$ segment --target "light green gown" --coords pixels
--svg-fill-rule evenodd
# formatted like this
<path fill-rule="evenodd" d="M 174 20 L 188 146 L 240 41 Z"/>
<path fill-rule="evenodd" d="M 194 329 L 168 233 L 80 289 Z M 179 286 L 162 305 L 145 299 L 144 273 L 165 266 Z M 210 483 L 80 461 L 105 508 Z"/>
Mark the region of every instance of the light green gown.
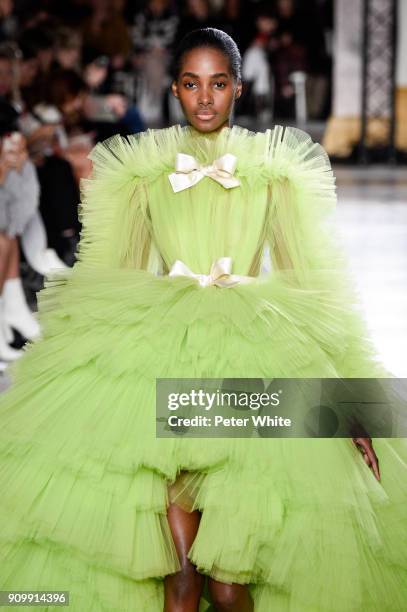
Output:
<path fill-rule="evenodd" d="M 14 386 L 2 397 L 0 412 L 0 589 L 69 589 L 71 612 L 160 612 L 163 608 L 163 577 L 180 569 L 166 514 L 169 501 L 168 484 L 174 482 L 181 507 L 202 510 L 201 524 L 188 556 L 201 572 L 222 581 L 248 583 L 255 602 L 255 612 L 400 612 L 407 607 L 407 443 L 405 439 L 374 439 L 383 478 L 379 484 L 350 439 L 207 439 L 155 438 L 155 377 L 391 377 L 378 360 L 359 309 L 332 220 L 336 202 L 334 179 L 326 153 L 301 130 L 277 127 L 258 134 L 237 126 L 207 135 L 180 125 L 98 143 L 91 155 L 94 165 L 92 178 L 82 181 L 82 234 L 78 261 L 72 270 L 52 276 L 38 298 L 43 338 L 29 346 L 25 356 L 13 367 Z M 228 189 L 209 176 L 183 191 L 174 192 L 168 177 L 180 152 L 192 155 L 205 166 L 227 153 L 236 155 L 238 186 Z M 195 273 L 208 274 L 213 262 L 221 257 L 232 257 L 234 274 L 258 276 L 265 247 L 270 249 L 272 269 L 251 283 L 230 287 L 202 286 L 191 276 L 170 277 L 167 272 L 178 258 Z M 175 481 L 181 470 L 189 472 L 184 479 Z M 200 611 L 208 609 L 203 596 Z"/>

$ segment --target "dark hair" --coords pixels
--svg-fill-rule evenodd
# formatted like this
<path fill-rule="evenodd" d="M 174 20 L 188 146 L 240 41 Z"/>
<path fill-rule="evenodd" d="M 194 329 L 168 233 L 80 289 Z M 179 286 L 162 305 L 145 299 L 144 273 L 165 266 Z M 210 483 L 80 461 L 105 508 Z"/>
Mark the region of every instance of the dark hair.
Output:
<path fill-rule="evenodd" d="M 231 71 L 233 76 L 236 80 L 241 78 L 241 70 L 242 58 L 238 47 L 235 41 L 225 32 L 216 28 L 208 27 L 193 30 L 187 33 L 176 48 L 172 62 L 171 71 L 171 76 L 173 80 L 177 80 L 180 72 L 183 58 L 186 53 L 196 48 L 211 48 L 219 50 L 228 57 Z"/>
<path fill-rule="evenodd" d="M 7 49 L 0 47 L 0 60 L 12 62 L 13 61 L 13 57 L 10 51 Z"/>
<path fill-rule="evenodd" d="M 18 114 L 12 105 L 3 99 L 4 100 L 0 100 L 0 137 L 4 136 L 7 133 L 15 131 L 18 131 Z"/>
<path fill-rule="evenodd" d="M 46 94 L 46 102 L 61 108 L 62 105 L 74 98 L 81 93 L 87 91 L 87 87 L 81 76 L 71 69 L 59 69 L 51 73 L 48 82 Z"/>

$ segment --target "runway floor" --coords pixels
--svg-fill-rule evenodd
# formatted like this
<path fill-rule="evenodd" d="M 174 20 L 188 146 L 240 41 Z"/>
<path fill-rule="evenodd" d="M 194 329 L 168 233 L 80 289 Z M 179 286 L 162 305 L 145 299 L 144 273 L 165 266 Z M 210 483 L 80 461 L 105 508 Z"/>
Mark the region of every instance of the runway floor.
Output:
<path fill-rule="evenodd" d="M 349 258 L 370 332 L 384 364 L 397 377 L 407 377 L 407 361 L 406 357 L 407 337 L 407 174 L 405 168 L 390 168 L 386 166 L 373 166 L 369 168 L 354 168 L 341 166 L 334 169 L 337 178 L 338 194 L 338 203 L 336 215 L 339 231 Z"/>

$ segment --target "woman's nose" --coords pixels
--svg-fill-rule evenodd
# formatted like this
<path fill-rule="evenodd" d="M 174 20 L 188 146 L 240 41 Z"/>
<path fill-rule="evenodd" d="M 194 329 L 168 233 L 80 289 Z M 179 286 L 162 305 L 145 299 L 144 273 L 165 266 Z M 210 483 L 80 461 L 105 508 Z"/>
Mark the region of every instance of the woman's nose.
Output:
<path fill-rule="evenodd" d="M 211 104 L 213 103 L 213 99 L 212 94 L 209 87 L 202 87 L 199 99 L 199 103 L 205 105 Z"/>

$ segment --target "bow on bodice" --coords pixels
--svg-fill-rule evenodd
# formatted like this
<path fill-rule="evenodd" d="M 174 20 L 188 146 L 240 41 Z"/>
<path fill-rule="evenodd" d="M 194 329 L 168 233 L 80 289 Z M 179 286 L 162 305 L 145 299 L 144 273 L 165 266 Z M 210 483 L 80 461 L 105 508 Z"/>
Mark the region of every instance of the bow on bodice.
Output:
<path fill-rule="evenodd" d="M 176 171 L 168 175 L 171 184 L 174 192 L 178 192 L 193 186 L 201 180 L 204 176 L 208 176 L 220 184 L 227 189 L 241 185 L 239 179 L 233 176 L 236 168 L 237 161 L 237 157 L 229 152 L 225 154 L 208 165 L 201 165 L 193 156 L 183 153 L 177 153 L 175 167 Z"/>
<path fill-rule="evenodd" d="M 188 276 L 196 279 L 201 286 L 205 287 L 215 285 L 219 287 L 231 287 L 239 283 L 246 283 L 253 282 L 257 277 L 250 276 L 231 274 L 232 264 L 232 257 L 222 257 L 213 262 L 209 274 L 201 274 L 192 272 L 184 262 L 180 260 L 176 260 L 169 271 L 169 276 Z"/>

